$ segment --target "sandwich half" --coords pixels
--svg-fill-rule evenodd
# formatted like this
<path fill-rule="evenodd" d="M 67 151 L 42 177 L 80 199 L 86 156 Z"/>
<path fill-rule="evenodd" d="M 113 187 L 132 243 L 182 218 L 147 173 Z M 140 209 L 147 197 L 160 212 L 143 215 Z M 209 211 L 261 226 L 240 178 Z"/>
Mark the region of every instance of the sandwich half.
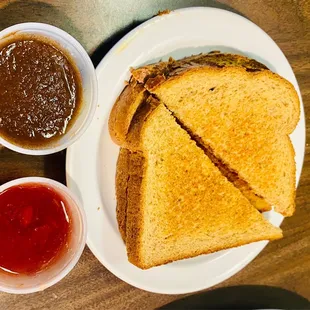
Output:
<path fill-rule="evenodd" d="M 155 96 L 168 108 L 182 125 L 200 145 L 206 149 L 212 161 L 218 165 L 224 175 L 237 186 L 258 210 L 267 212 L 272 204 L 276 211 L 286 216 L 291 216 L 295 209 L 295 186 L 296 176 L 294 156 L 294 151 L 289 136 L 298 124 L 300 109 L 298 96 L 292 84 L 278 75 L 270 71 L 263 65 L 254 60 L 241 56 L 214 52 L 210 54 L 194 56 L 177 61 L 171 60 L 132 70 L 133 79 Z"/>
<path fill-rule="evenodd" d="M 252 59 L 237 55 L 214 52 L 209 54 L 203 54 L 189 57 L 176 61 L 171 59 L 167 62 L 161 62 L 136 69 L 132 69 L 132 78 L 116 102 L 112 110 L 109 122 L 110 133 L 113 140 L 119 145 L 124 145 L 131 121 L 136 111 L 145 100 L 150 91 L 156 95 L 165 84 L 177 77 L 180 77 L 188 71 L 202 69 L 210 70 L 214 69 L 229 70 L 240 69 L 251 76 L 255 73 L 262 72 L 272 75 L 266 67 L 258 62 Z M 253 178 L 250 177 L 244 178 L 243 167 L 240 174 L 238 167 L 239 163 L 232 166 L 229 159 L 215 151 L 207 141 L 196 133 L 196 125 L 188 126 L 186 119 L 183 124 L 191 134 L 221 171 L 226 178 L 242 191 L 245 196 L 258 210 L 263 211 L 271 210 L 271 206 L 276 200 L 267 193 L 258 189 L 256 182 L 252 185 Z M 282 151 L 287 158 L 287 175 L 280 177 L 276 186 L 280 187 L 284 178 L 288 184 L 285 190 L 289 190 L 290 199 L 285 198 L 276 205 L 276 210 L 285 215 L 291 215 L 294 210 L 294 203 L 295 183 L 294 185 L 295 172 L 294 155 L 290 146 L 280 146 L 280 150 L 272 158 L 276 160 L 282 157 Z M 193 114 L 197 114 L 193 122 L 199 121 L 204 130 L 207 128 L 216 135 L 214 144 L 219 145 L 221 141 L 226 129 L 219 124 L 220 130 L 213 127 L 213 119 L 209 123 L 205 113 L 205 107 L 199 106 L 189 108 L 192 112 L 189 118 L 192 118 Z M 178 119 L 178 121 L 182 121 L 187 117 L 180 118 L 178 111 L 183 108 L 184 104 L 179 101 L 167 105 L 172 112 Z M 259 179 L 264 172 L 264 168 L 261 169 L 262 164 L 257 161 L 259 154 L 252 162 L 257 169 L 252 169 L 252 173 Z M 226 147 L 233 152 L 235 147 L 240 154 L 244 156 L 248 156 L 246 147 L 244 151 L 234 144 Z M 221 118 L 224 114 L 220 103 L 213 113 L 215 118 Z M 254 149 L 261 146 L 255 143 L 255 133 L 252 133 L 249 140 L 254 144 Z M 232 130 L 238 127 L 236 123 L 229 120 L 228 121 Z M 269 133 L 263 130 L 262 136 L 258 136 L 262 140 L 269 140 L 265 135 Z M 170 100 L 174 101 L 174 98 L 179 98 L 174 93 L 170 94 Z M 281 173 L 277 172 L 271 179 L 277 179 Z M 241 137 L 245 145 L 249 146 L 246 138 Z M 239 131 L 247 136 L 247 128 Z M 275 185 L 274 182 L 269 185 L 269 194 L 271 188 Z M 263 175 L 262 182 L 265 182 L 268 177 Z M 241 111 L 239 118 L 242 119 L 244 116 Z M 206 94 L 201 94 L 203 101 Z M 186 94 L 186 96 L 191 97 L 192 93 Z M 286 139 L 285 143 L 290 144 L 290 141 Z M 255 83 L 255 78 L 253 75 L 253 83 Z M 286 157 L 281 160 L 286 162 Z M 163 95 L 164 102 L 165 103 L 165 95 Z M 261 187 L 268 186 L 267 183 Z M 201 124 L 201 119 L 205 122 Z M 265 147 L 269 148 L 265 142 Z M 211 88 L 212 92 L 216 90 Z M 266 149 L 260 151 L 263 153 Z M 274 138 L 273 132 L 271 135 Z M 252 106 L 256 104 L 255 101 Z M 253 154 L 253 147 L 251 151 Z M 288 179 L 285 177 L 289 175 Z"/>
<path fill-rule="evenodd" d="M 256 195 L 263 198 L 269 205 L 273 205 L 276 211 L 286 216 L 291 216 L 295 209 L 295 186 L 296 176 L 294 156 L 294 150 L 290 140 L 289 135 L 295 128 L 299 119 L 299 99 L 294 87 L 287 81 L 267 70 L 255 72 L 247 72 L 245 68 L 235 67 L 219 68 L 206 66 L 186 70 L 153 87 L 151 91 L 175 116 L 190 133 L 193 138 L 209 150 L 210 154 L 222 162 L 227 169 L 237 174 L 239 179 L 245 181 Z"/>
<path fill-rule="evenodd" d="M 122 235 L 126 242 L 128 257 L 129 261 L 140 268 L 145 269 L 178 260 L 242 245 L 256 241 L 277 239 L 282 237 L 281 229 L 271 225 L 232 183 L 228 181 L 205 153 L 182 127 L 168 109 L 153 98 L 149 98 L 140 107 L 132 120 L 127 136 L 126 150 L 121 149 L 117 170 L 123 167 L 124 175 L 119 174 L 117 178 L 117 195 L 121 194 L 124 199 L 116 199 L 127 203 L 118 204 L 118 219 L 123 218 L 122 224 L 123 230 Z"/>

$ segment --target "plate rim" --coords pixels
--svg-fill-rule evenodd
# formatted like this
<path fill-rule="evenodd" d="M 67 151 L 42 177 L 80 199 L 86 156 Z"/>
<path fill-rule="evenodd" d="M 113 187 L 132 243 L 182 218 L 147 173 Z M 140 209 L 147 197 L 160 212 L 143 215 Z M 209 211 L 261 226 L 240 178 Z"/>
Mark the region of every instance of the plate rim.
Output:
<path fill-rule="evenodd" d="M 305 135 L 306 129 L 303 102 L 297 79 L 293 70 L 284 53 L 277 44 L 263 29 L 247 18 L 239 14 L 226 10 L 218 8 L 197 6 L 172 10 L 169 14 L 159 16 L 157 15 L 145 21 L 133 29 L 120 39 L 108 52 L 102 59 L 96 68 L 97 78 L 101 73 L 101 72 L 110 59 L 121 46 L 135 36 L 137 32 L 152 23 L 175 14 L 183 13 L 187 11 L 214 11 L 220 14 L 225 14 L 232 15 L 251 24 L 259 30 L 270 41 L 277 46 L 279 51 L 284 57 L 293 74 L 296 84 L 294 86 L 299 96 L 300 102 L 300 121 L 302 121 L 304 134 L 303 135 L 303 148 L 301 170 L 299 176 L 296 176 L 297 182 L 297 187 L 299 182 L 305 155 Z M 178 289 L 163 290 L 148 286 L 141 285 L 125 275 L 118 272 L 117 268 L 106 262 L 106 261 L 93 244 L 88 234 L 87 235 L 87 244 L 90 250 L 102 265 L 121 280 L 126 282 L 131 285 L 145 291 L 162 294 L 178 294 L 191 293 L 206 289 L 218 284 L 230 278 L 244 268 L 261 253 L 269 241 L 263 241 L 256 245 L 258 246 L 247 254 L 244 258 L 240 260 L 237 266 L 228 272 L 220 275 L 216 279 L 211 285 L 207 284 L 201 286 L 186 290 Z M 71 175 L 71 167 L 74 144 L 67 149 L 65 168 L 67 186 L 72 189 L 72 186 L 69 175 Z M 107 109 L 102 121 L 102 126 L 103 128 L 108 118 L 109 109 Z M 282 218 L 279 227 L 283 220 Z"/>

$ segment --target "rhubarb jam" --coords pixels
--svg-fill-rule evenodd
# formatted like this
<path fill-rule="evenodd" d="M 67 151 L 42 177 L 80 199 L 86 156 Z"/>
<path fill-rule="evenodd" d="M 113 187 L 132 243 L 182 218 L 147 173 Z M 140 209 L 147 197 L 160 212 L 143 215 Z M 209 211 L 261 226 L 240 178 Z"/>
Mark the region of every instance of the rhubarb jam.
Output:
<path fill-rule="evenodd" d="M 54 189 L 46 185 L 35 183 L 29 183 L 18 185 L 8 188 L 0 193 L 0 270 L 14 274 L 34 274 L 46 268 L 55 262 L 67 248 L 71 231 L 71 221 L 67 203 L 63 196 Z"/>

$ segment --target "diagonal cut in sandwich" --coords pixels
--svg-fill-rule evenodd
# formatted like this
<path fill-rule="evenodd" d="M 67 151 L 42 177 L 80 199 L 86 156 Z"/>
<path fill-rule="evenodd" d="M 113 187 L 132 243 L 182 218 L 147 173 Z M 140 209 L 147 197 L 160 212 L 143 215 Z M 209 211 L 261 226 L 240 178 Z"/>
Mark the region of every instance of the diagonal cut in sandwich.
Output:
<path fill-rule="evenodd" d="M 260 212 L 270 210 L 273 204 L 276 211 L 288 217 L 294 213 L 295 175 L 294 151 L 288 135 L 294 130 L 299 118 L 299 99 L 294 87 L 287 81 L 256 61 L 242 56 L 215 52 L 215 53 L 193 56 L 176 61 L 172 59 L 132 70 L 131 80 L 114 104 L 109 120 L 109 131 L 114 142 L 121 146 L 117 167 L 116 181 L 117 217 L 120 232 L 126 244 L 129 260 L 138 267 L 145 269 L 172 261 L 245 244 L 260 240 L 270 240 L 281 238 L 282 232 L 263 218 Z"/>
<path fill-rule="evenodd" d="M 190 133 L 193 138 L 202 146 L 228 179 L 235 184 L 259 211 L 268 211 L 273 204 L 276 211 L 286 216 L 291 216 L 295 210 L 295 186 L 296 176 L 294 156 L 294 151 L 289 136 L 298 123 L 300 110 L 298 96 L 292 84 L 278 75 L 270 71 L 263 65 L 251 59 L 237 55 L 217 53 L 194 56 L 177 61 L 172 60 L 132 70 L 133 80 L 143 84 L 146 89 L 160 100 L 173 114 L 177 119 Z"/>
<path fill-rule="evenodd" d="M 120 146 L 124 146 L 131 121 L 136 111 L 145 100 L 149 94 L 146 89 L 164 82 L 171 74 L 196 67 L 209 66 L 213 67 L 218 66 L 225 67 L 240 66 L 250 72 L 253 72 L 267 69 L 265 66 L 253 60 L 238 55 L 224 54 L 214 52 L 209 54 L 203 54 L 189 57 L 176 61 L 171 58 L 168 62 L 161 62 L 136 69 L 132 69 L 132 77 L 129 84 L 125 88 L 117 100 L 112 109 L 109 120 L 109 128 L 111 137 L 114 142 Z M 267 211 L 271 210 L 271 205 L 264 200 L 261 196 L 256 194 L 251 187 L 246 181 L 241 179 L 236 171 L 231 170 L 220 158 L 215 157 L 208 147 L 199 143 L 211 159 L 221 171 L 225 177 L 237 187 L 258 210 L 263 211 Z"/>
<path fill-rule="evenodd" d="M 150 96 L 140 107 L 133 118 L 128 132 L 126 136 L 126 148 L 121 149 L 117 167 L 116 185 L 117 199 L 117 214 L 121 232 L 126 244 L 129 261 L 140 268 L 145 269 L 177 260 L 239 246 L 256 241 L 277 239 L 282 237 L 281 229 L 270 224 L 263 216 L 233 184 L 224 176 L 205 153 L 182 127 L 168 109 Z"/>
<path fill-rule="evenodd" d="M 220 159 L 229 170 L 237 172 L 239 178 L 249 184 L 256 195 L 263 198 L 267 203 L 274 206 L 276 211 L 290 217 L 295 211 L 295 171 L 294 150 L 290 140 L 289 135 L 295 128 L 299 119 L 299 100 L 295 89 L 289 82 L 269 71 L 249 72 L 240 67 L 232 68 L 217 68 L 203 67 L 187 70 L 152 88 L 151 92 L 172 111 L 179 121 L 190 131 L 197 141 L 207 148 L 216 158 Z"/>

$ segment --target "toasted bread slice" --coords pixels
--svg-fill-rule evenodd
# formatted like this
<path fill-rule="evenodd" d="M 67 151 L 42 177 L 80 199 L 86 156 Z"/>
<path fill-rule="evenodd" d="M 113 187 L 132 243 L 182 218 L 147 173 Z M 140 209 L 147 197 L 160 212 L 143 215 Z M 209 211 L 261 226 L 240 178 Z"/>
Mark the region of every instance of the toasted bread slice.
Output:
<path fill-rule="evenodd" d="M 155 105 L 143 104 L 135 116 L 129 131 L 129 136 L 135 137 L 135 142 L 132 148 L 135 152 L 131 154 L 130 163 L 134 166 L 130 170 L 127 189 L 126 243 L 129 261 L 140 268 L 145 269 L 177 260 L 238 246 L 256 241 L 277 239 L 282 237 L 281 229 L 272 226 L 222 174 L 179 124 L 163 104 Z M 127 147 L 132 146 L 128 143 Z"/>
<path fill-rule="evenodd" d="M 291 216 L 295 209 L 295 173 L 294 150 L 288 135 L 294 130 L 299 119 L 299 99 L 294 87 L 287 81 L 279 76 L 267 70 L 248 72 L 244 67 L 228 67 L 224 68 L 205 66 L 203 67 L 189 68 L 168 78 L 149 89 L 153 93 L 173 112 L 175 116 L 203 145 L 211 150 L 215 157 L 221 160 L 228 169 L 237 173 L 239 178 L 249 184 L 252 190 L 270 204 L 275 206 L 275 210 L 285 216 Z"/>

